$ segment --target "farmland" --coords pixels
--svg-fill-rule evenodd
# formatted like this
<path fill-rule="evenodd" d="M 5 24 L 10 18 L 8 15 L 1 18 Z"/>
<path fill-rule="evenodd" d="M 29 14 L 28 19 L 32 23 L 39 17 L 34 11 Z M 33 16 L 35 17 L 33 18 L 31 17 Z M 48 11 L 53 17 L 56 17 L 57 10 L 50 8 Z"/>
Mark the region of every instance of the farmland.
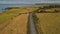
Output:
<path fill-rule="evenodd" d="M 47 12 L 43 13 L 45 12 L 41 13 L 37 13 L 35 14 L 38 19 L 38 22 L 36 23 L 37 29 L 39 33 L 40 34 L 60 34 L 60 12 L 56 13 L 52 13 L 52 12 L 56 9 L 58 11 L 60 11 L 60 8 L 51 8 L 52 9 L 48 9 L 42 10 Z M 51 13 L 50 13 L 50 12 L 51 12 Z"/>
<path fill-rule="evenodd" d="M 29 27 L 26 26 L 30 26 L 31 27 L 31 26 L 35 26 L 32 28 L 30 32 L 32 31 L 33 28 L 36 28 L 35 32 L 37 30 L 38 34 L 60 34 L 60 5 L 49 5 L 49 4 L 46 4 L 46 5 L 25 6 L 25 7 L 8 7 L 8 8 L 5 8 L 5 11 L 2 12 L 2 13 L 0 13 L 0 34 L 27 34 L 28 30 L 29 30 Z M 34 25 L 31 24 L 31 21 Z M 29 20 L 30 19 L 30 20 Z M 31 26 L 30 26 L 31 25 Z"/>
<path fill-rule="evenodd" d="M 28 13 L 33 11 L 37 9 L 38 8 L 30 7 L 22 7 L 14 8 L 16 7 L 12 7 L 10 8 L 6 8 L 4 12 L 0 14 L 0 34 L 26 34 L 27 33 L 27 29 L 28 17 L 29 14 Z"/>

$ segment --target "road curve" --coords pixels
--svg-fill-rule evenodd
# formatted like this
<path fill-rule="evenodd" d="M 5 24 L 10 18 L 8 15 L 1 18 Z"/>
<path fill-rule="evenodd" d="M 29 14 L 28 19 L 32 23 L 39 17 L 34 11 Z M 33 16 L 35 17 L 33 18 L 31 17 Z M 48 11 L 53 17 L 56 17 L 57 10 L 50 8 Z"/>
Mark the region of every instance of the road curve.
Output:
<path fill-rule="evenodd" d="M 33 20 L 33 15 L 32 17 L 33 13 L 29 13 L 29 34 L 37 34 L 36 28 L 34 23 Z"/>

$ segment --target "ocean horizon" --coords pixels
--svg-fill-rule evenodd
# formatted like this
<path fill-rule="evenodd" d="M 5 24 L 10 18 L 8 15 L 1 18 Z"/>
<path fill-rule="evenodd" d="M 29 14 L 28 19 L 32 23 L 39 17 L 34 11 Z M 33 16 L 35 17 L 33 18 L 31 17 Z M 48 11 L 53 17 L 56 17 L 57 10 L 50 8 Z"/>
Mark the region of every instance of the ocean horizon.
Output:
<path fill-rule="evenodd" d="M 34 4 L 0 4 L 0 13 L 4 11 L 5 8 L 12 7 L 19 7 L 28 6 L 32 6 L 38 4 L 60 4 L 58 3 L 38 3 Z"/>
<path fill-rule="evenodd" d="M 32 4 L 0 4 L 0 13 L 4 11 L 5 8 L 12 7 L 19 7 L 28 6 L 32 6 Z"/>

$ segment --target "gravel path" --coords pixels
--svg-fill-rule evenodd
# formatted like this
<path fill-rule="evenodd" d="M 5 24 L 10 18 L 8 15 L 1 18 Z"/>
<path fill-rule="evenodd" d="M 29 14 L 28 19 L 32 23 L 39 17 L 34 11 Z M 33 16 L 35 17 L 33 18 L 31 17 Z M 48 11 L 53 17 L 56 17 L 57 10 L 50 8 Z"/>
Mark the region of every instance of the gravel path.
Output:
<path fill-rule="evenodd" d="M 32 14 L 34 13 L 30 13 L 29 16 L 29 34 L 37 34 L 37 33 L 34 22 L 33 23 L 33 18 Z"/>

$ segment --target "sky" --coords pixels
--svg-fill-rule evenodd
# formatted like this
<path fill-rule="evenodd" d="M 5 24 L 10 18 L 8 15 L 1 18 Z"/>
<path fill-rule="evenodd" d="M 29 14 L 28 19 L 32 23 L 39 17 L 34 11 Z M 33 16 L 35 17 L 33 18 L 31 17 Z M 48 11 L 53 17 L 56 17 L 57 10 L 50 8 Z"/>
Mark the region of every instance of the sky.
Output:
<path fill-rule="evenodd" d="M 0 4 L 30 4 L 41 3 L 60 3 L 60 0 L 0 0 Z"/>

